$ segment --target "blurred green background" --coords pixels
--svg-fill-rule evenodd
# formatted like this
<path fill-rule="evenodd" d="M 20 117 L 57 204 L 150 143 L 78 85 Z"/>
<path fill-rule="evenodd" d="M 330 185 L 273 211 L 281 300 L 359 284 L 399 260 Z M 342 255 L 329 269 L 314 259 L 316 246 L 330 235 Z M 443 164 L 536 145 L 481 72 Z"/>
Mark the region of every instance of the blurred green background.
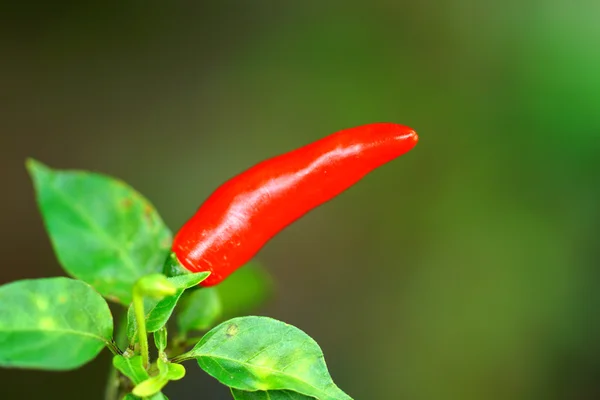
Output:
<path fill-rule="evenodd" d="M 314 211 L 279 235 L 258 256 L 274 277 L 278 295 L 259 312 L 298 326 L 320 342 L 335 382 L 356 399 L 465 400 L 600 399 L 600 247 L 597 243 L 600 227 L 600 1 L 505 1 L 443 0 L 436 2 L 379 0 L 367 2 L 299 1 L 125 2 L 117 5 L 100 2 L 17 3 L 2 6 L 0 30 L 0 179 L 4 188 L 0 197 L 1 253 L 0 283 L 18 279 L 62 274 L 44 231 L 23 162 L 30 155 L 54 167 L 90 169 L 122 178 L 150 198 L 171 228 L 177 229 L 218 184 L 258 161 L 302 145 L 340 129 L 369 122 L 394 121 L 414 127 L 421 136 L 417 149 L 375 172 L 339 198 Z M 2 398 L 101 399 L 109 358 L 106 351 L 94 363 L 71 373 L 0 370 Z M 174 399 L 228 399 L 228 391 L 198 371 L 166 391 Z"/>

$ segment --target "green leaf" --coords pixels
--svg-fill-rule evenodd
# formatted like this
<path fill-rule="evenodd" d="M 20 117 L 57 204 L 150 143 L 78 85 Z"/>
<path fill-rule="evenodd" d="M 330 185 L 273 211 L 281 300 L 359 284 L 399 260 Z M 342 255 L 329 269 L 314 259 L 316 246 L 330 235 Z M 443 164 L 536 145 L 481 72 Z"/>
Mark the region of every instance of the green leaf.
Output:
<path fill-rule="evenodd" d="M 135 296 L 135 290 L 142 296 L 160 300 L 165 297 L 174 295 L 176 293 L 177 287 L 164 275 L 160 273 L 156 273 L 141 277 L 134 286 L 134 298 Z"/>
<path fill-rule="evenodd" d="M 160 354 L 164 353 L 165 350 L 167 346 L 167 332 L 166 327 L 164 327 L 154 332 L 154 337 L 155 345 L 159 353 Z"/>
<path fill-rule="evenodd" d="M 162 390 L 162 388 L 170 381 L 163 375 L 159 375 L 148 379 L 135 386 L 132 392 L 135 395 L 139 397 L 148 397 L 154 395 Z"/>
<path fill-rule="evenodd" d="M 235 389 L 231 388 L 231 392 L 235 400 L 311 400 L 316 398 L 303 395 L 299 393 L 287 390 L 273 391 L 256 391 L 252 392 Z"/>
<path fill-rule="evenodd" d="M 16 281 L 0 287 L 0 366 L 9 367 L 61 370 L 74 369 L 92 360 L 111 340 L 113 329 L 113 321 L 111 313 L 105 300 L 90 286 L 83 282 L 63 277 Z"/>
<path fill-rule="evenodd" d="M 196 358 L 201 368 L 227 386 L 237 389 L 248 391 L 290 390 L 322 400 L 345 400 L 352 399 L 334 384 L 327 370 L 322 351 L 316 342 L 305 333 L 297 328 L 271 318 L 251 316 L 236 318 L 225 322 L 210 331 L 202 339 L 185 357 Z"/>
<path fill-rule="evenodd" d="M 132 394 L 133 393 L 126 394 L 124 398 L 121 400 L 141 400 L 139 399 L 148 400 L 168 400 L 167 396 L 159 392 L 149 397 L 141 398 Z"/>
<path fill-rule="evenodd" d="M 26 163 L 35 185 L 38 204 L 57 257 L 62 266 L 69 274 L 90 284 L 104 296 L 112 300 L 127 305 L 132 302 L 131 294 L 134 283 L 142 276 L 161 271 L 163 263 L 169 253 L 171 234 L 154 208 L 143 196 L 121 181 L 103 175 L 81 171 L 54 170 L 30 158 Z"/>
<path fill-rule="evenodd" d="M 191 273 L 167 278 L 176 288 L 181 289 L 188 289 L 196 286 L 207 278 L 210 274 L 210 272 L 201 272 L 197 273 Z"/>
<path fill-rule="evenodd" d="M 161 300 L 157 300 L 149 298 L 144 298 L 144 310 L 146 317 L 146 323 L 147 331 L 151 333 L 161 329 L 166 323 L 170 317 L 180 297 L 186 289 L 196 286 L 209 276 L 209 272 L 196 273 L 167 278 L 177 289 L 174 295 L 165 297 Z M 128 322 L 127 327 L 130 343 L 135 343 L 137 332 L 135 314 L 132 306 L 130 305 L 127 316 Z"/>
<path fill-rule="evenodd" d="M 118 355 L 113 358 L 113 366 L 124 375 L 128 377 L 134 384 L 138 384 L 148 379 L 149 375 L 143 365 L 141 356 L 134 356 L 130 358 Z"/>
<path fill-rule="evenodd" d="M 162 394 L 164 393 L 158 392 L 160 393 L 157 393 L 152 396 L 146 398 L 145 400 L 169 400 L 166 395 Z"/>
<path fill-rule="evenodd" d="M 157 361 L 157 365 L 159 370 L 159 374 L 144 381 L 136 385 L 132 392 L 135 395 L 141 397 L 148 397 L 157 394 L 170 381 L 182 379 L 185 375 L 185 369 L 182 365 L 166 362 L 159 358 Z"/>
<path fill-rule="evenodd" d="M 190 331 L 195 330 L 205 330 L 211 328 L 221 316 L 222 312 L 221 302 L 216 287 L 210 287 L 193 291 L 183 298 L 178 307 L 177 319 L 177 323 L 180 333 L 184 335 Z"/>
<path fill-rule="evenodd" d="M 253 261 L 240 268 L 221 283 L 214 287 L 218 292 L 222 308 L 222 318 L 226 319 L 239 316 L 245 315 L 253 312 L 269 298 L 273 292 L 273 284 L 269 275 L 263 267 L 258 263 Z"/>
<path fill-rule="evenodd" d="M 167 363 L 168 368 L 167 373 L 166 375 L 169 380 L 173 381 L 182 379 L 185 375 L 186 371 L 183 365 L 179 364 L 171 363 Z"/>

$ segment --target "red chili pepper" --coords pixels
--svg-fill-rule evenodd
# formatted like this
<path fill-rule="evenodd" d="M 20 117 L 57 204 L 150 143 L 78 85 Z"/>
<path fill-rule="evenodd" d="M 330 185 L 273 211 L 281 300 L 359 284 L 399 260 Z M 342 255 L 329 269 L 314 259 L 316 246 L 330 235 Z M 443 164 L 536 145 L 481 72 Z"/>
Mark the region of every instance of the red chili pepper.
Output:
<path fill-rule="evenodd" d="M 200 207 L 196 213 L 180 230 L 175 237 L 172 249 L 171 261 L 166 264 L 165 271 L 169 275 L 179 268 L 178 263 L 190 272 L 210 271 L 211 275 L 200 285 L 207 286 L 216 285 L 249 260 L 273 237 L 284 228 L 314 208 L 326 202 L 347 189 L 373 170 L 412 149 L 418 141 L 418 136 L 410 127 L 392 123 L 376 123 L 340 131 L 303 147 L 261 162 L 223 184 Z"/>

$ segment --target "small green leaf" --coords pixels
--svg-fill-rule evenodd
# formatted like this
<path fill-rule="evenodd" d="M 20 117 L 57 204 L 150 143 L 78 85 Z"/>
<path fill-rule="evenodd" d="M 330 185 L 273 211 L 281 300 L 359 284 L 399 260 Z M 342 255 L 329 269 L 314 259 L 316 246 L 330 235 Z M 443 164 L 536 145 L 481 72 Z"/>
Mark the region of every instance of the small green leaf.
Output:
<path fill-rule="evenodd" d="M 122 356 L 118 355 L 113 358 L 113 366 L 124 375 L 128 377 L 134 384 L 138 384 L 148 379 L 149 377 L 148 373 L 143 366 L 141 356 L 134 356 L 129 358 Z"/>
<path fill-rule="evenodd" d="M 159 358 L 157 361 L 157 364 L 160 375 L 164 376 L 169 380 L 173 381 L 182 379 L 185 375 L 186 371 L 184 366 L 180 364 L 172 363 Z"/>
<path fill-rule="evenodd" d="M 273 284 L 271 278 L 264 268 L 259 263 L 252 261 L 239 269 L 218 285 L 214 287 L 218 292 L 222 308 L 222 318 L 225 319 L 246 315 L 253 312 L 267 300 L 273 294 Z"/>
<path fill-rule="evenodd" d="M 162 394 L 164 393 L 159 392 L 149 397 L 145 397 L 143 398 L 136 396 L 131 393 L 125 395 L 125 397 L 121 400 L 141 400 L 139 399 L 146 400 L 169 400 L 166 395 Z"/>
<path fill-rule="evenodd" d="M 236 389 L 231 388 L 231 392 L 235 400 L 313 400 L 316 398 L 303 395 L 299 393 L 287 390 L 273 391 L 255 391 L 251 392 L 247 391 L 243 391 Z"/>
<path fill-rule="evenodd" d="M 160 354 L 164 353 L 165 350 L 167 346 L 167 332 L 166 327 L 164 327 L 154 332 L 154 337 L 155 345 Z"/>
<path fill-rule="evenodd" d="M 205 330 L 211 328 L 219 318 L 222 312 L 221 302 L 216 287 L 210 287 L 193 291 L 184 297 L 178 306 L 177 319 L 177 323 L 180 333 L 184 335 L 190 331 L 195 330 Z"/>
<path fill-rule="evenodd" d="M 183 365 L 179 364 L 171 363 L 167 363 L 168 368 L 167 373 L 167 378 L 172 381 L 178 380 L 182 379 L 185 375 L 186 371 Z"/>
<path fill-rule="evenodd" d="M 159 300 L 165 297 L 174 295 L 178 288 L 171 282 L 168 279 L 165 275 L 158 273 L 144 276 L 138 280 L 134 286 L 134 290 L 137 290 L 140 295 Z"/>
<path fill-rule="evenodd" d="M 167 278 L 176 288 L 183 289 L 188 289 L 196 286 L 207 278 L 210 274 L 210 272 L 201 272 L 197 273 L 191 273 Z"/>
<path fill-rule="evenodd" d="M 163 263 L 169 252 L 172 238 L 169 230 L 151 204 L 140 194 L 123 182 L 107 176 L 83 171 L 54 170 L 30 158 L 26 163 L 36 190 L 38 204 L 54 249 L 60 263 L 69 274 L 90 284 L 105 297 L 126 305 L 131 304 L 133 284 L 142 276 L 161 271 Z"/>
<path fill-rule="evenodd" d="M 163 387 L 167 384 L 169 380 L 165 376 L 159 375 L 148 379 L 135 386 L 131 393 L 139 397 L 147 397 L 152 396 L 161 391 Z"/>
<path fill-rule="evenodd" d="M 145 399 L 143 400 L 169 400 L 166 395 L 165 396 L 162 392 L 158 392 L 160 393 L 157 393 L 152 396 L 148 397 Z"/>
<path fill-rule="evenodd" d="M 185 375 L 185 369 L 182 365 L 166 362 L 159 358 L 157 363 L 159 374 L 144 381 L 136 385 L 132 392 L 135 395 L 141 397 L 147 397 L 152 396 L 159 392 L 170 381 L 182 379 Z"/>
<path fill-rule="evenodd" d="M 345 400 L 352 399 L 334 384 L 327 370 L 323 354 L 317 343 L 304 332 L 292 326 L 270 318 L 252 316 L 235 318 L 225 322 L 208 332 L 202 339 L 186 356 L 196 358 L 201 368 L 227 386 L 246 391 L 255 391 L 290 390 L 322 400 Z"/>
<path fill-rule="evenodd" d="M 0 366 L 9 367 L 60 370 L 74 369 L 92 360 L 111 339 L 113 331 L 113 321 L 111 313 L 105 300 L 90 286 L 83 282 L 63 277 L 49 278 L 17 281 L 0 286 Z"/>
<path fill-rule="evenodd" d="M 149 333 L 155 332 L 164 326 L 170 317 L 179 299 L 185 290 L 197 285 L 209 276 L 209 272 L 202 272 L 167 278 L 175 287 L 176 291 L 174 295 L 166 297 L 159 301 L 147 298 L 144 299 L 144 310 L 146 317 L 146 326 Z M 132 306 L 130 306 L 127 315 L 128 322 L 127 327 L 128 337 L 131 343 L 135 343 L 137 332 L 135 314 Z"/>

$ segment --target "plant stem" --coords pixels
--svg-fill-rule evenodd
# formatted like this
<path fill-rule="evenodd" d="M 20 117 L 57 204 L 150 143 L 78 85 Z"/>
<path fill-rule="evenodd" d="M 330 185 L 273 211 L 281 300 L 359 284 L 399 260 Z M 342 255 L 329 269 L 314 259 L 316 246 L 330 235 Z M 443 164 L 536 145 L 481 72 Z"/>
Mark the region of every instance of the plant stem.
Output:
<path fill-rule="evenodd" d="M 104 395 L 105 400 L 117 400 L 118 393 L 120 384 L 119 385 L 118 371 L 113 367 L 111 362 L 110 370 L 107 382 L 105 388 L 105 397 Z"/>
<path fill-rule="evenodd" d="M 148 342 L 145 319 L 144 308 L 143 296 L 138 289 L 138 285 L 134 285 L 133 294 L 133 303 L 134 313 L 136 318 L 136 322 L 138 334 L 138 341 L 140 348 L 140 354 L 142 358 L 142 361 L 144 368 L 147 368 L 149 363 L 149 357 Z"/>
<path fill-rule="evenodd" d="M 109 350 L 114 354 L 112 355 L 122 355 L 123 353 L 118 346 L 114 339 L 109 340 L 111 341 L 106 342 L 106 345 Z"/>
<path fill-rule="evenodd" d="M 195 358 L 195 357 L 189 355 L 189 352 L 176 356 L 169 360 L 170 362 L 175 363 L 179 363 Z"/>
<path fill-rule="evenodd" d="M 111 362 L 110 367 L 108 379 L 105 388 L 105 400 L 118 400 L 120 392 L 120 387 L 119 374 Z M 119 350 L 118 343 L 123 342 L 126 337 L 126 330 L 127 324 L 126 313 L 119 319 L 119 323 L 116 327 L 116 332 L 115 336 L 117 343 L 112 344 Z"/>

